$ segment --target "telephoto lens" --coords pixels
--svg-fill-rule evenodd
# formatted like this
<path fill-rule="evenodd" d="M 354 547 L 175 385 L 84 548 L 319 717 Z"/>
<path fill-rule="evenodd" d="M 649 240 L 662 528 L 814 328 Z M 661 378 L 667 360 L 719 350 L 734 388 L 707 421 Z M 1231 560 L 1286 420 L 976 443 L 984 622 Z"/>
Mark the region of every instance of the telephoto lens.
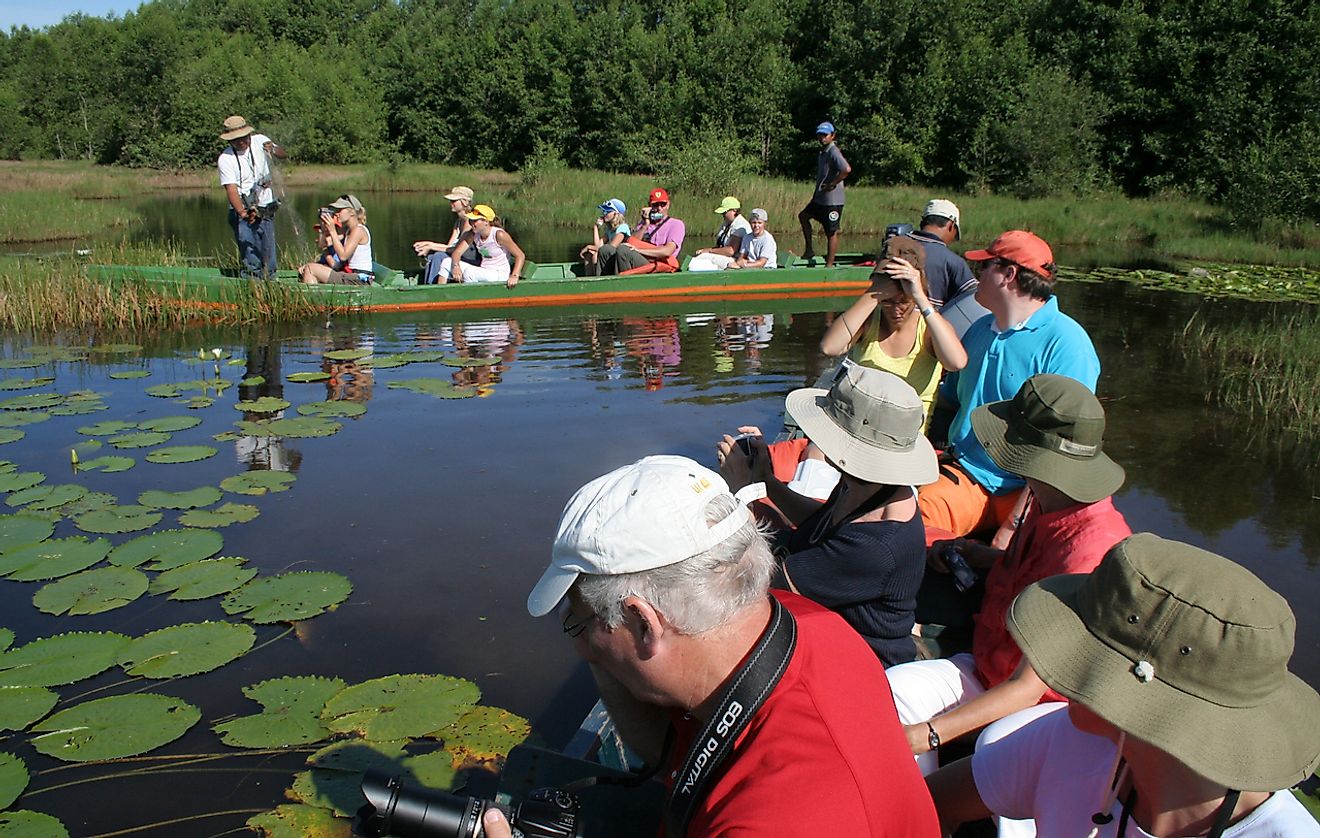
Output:
<path fill-rule="evenodd" d="M 362 790 L 369 803 L 359 809 L 353 822 L 353 833 L 364 838 L 484 838 L 482 816 L 488 808 L 499 808 L 510 821 L 515 836 L 530 838 L 580 838 L 578 817 L 579 803 L 576 795 L 556 789 L 535 790 L 527 800 L 510 808 L 480 798 L 464 797 L 437 790 L 407 787 L 399 776 L 392 776 L 380 770 L 367 770 L 362 783 Z"/>
<path fill-rule="evenodd" d="M 944 547 L 940 554 L 954 577 L 955 585 L 959 591 L 967 591 L 978 582 L 976 574 L 970 567 L 959 549 L 951 544 Z"/>

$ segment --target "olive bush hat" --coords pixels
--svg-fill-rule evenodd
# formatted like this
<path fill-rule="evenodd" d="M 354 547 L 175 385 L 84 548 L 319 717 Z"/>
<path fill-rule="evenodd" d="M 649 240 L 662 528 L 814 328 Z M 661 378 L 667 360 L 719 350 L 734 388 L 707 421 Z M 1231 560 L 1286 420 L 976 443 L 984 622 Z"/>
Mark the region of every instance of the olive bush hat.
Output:
<path fill-rule="evenodd" d="M 1055 576 L 1029 586 L 1010 606 L 1006 625 L 1038 675 L 1055 691 L 1084 705 L 1116 727 L 1163 750 L 1209 780 L 1239 791 L 1276 791 L 1305 780 L 1320 762 L 1320 695 L 1286 668 L 1294 648 L 1295 618 L 1286 601 L 1245 568 L 1218 555 L 1144 532 L 1130 537 L 1112 548 L 1092 574 Z"/>
<path fill-rule="evenodd" d="M 1087 387 L 1074 379 L 1054 374 L 1039 374 L 1027 379 L 1012 400 L 989 403 L 976 408 L 970 416 L 973 432 L 995 464 L 1006 471 L 1043 482 L 1081 503 L 1091 503 L 1110 496 L 1123 485 L 1126 472 L 1103 452 L 1105 416 L 1099 401 Z"/>
<path fill-rule="evenodd" d="M 907 382 L 892 373 L 845 362 L 835 376 L 830 389 L 806 388 L 794 391 L 786 398 L 786 410 L 806 434 L 841 471 L 861 480 L 894 485 L 926 485 L 938 480 L 937 459 L 931 444 L 923 435 L 924 407 L 917 393 Z"/>

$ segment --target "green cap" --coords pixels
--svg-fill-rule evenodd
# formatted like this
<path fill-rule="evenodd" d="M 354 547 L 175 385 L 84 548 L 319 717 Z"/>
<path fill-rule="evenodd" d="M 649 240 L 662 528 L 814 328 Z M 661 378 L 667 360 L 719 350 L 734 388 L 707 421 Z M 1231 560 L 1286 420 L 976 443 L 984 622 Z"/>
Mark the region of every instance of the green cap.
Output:
<path fill-rule="evenodd" d="M 726 196 L 714 210 L 715 214 L 722 214 L 732 209 L 741 209 L 741 204 L 738 198 L 731 196 Z"/>

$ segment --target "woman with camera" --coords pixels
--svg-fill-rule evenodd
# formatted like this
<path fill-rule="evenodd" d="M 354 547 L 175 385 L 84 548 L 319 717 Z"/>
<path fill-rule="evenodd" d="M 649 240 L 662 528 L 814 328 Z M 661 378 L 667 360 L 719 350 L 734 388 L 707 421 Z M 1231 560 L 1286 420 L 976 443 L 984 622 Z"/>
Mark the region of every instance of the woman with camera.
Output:
<path fill-rule="evenodd" d="M 306 263 L 298 269 L 301 282 L 308 284 L 334 284 L 351 285 L 370 284 L 374 279 L 373 257 L 370 232 L 365 223 L 366 211 L 358 199 L 350 194 L 344 194 L 325 208 L 320 217 L 321 234 L 326 237 L 338 265 L 333 267 L 321 261 Z"/>

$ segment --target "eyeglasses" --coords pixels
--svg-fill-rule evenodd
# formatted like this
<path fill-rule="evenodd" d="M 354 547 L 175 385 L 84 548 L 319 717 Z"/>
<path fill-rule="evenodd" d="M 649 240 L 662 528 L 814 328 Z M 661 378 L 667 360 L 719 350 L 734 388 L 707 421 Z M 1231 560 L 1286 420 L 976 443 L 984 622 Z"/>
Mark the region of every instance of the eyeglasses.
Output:
<path fill-rule="evenodd" d="M 1018 267 L 1016 263 L 1002 258 L 995 258 L 977 263 L 974 269 L 974 274 L 979 277 L 981 273 L 990 268 L 996 268 L 1002 272 L 1006 271 L 1009 267 Z"/>
<path fill-rule="evenodd" d="M 582 634 L 586 629 L 587 625 L 597 616 L 594 613 L 574 622 L 574 616 L 571 607 L 566 609 L 565 615 L 561 624 L 563 632 L 571 638 L 576 638 Z"/>

